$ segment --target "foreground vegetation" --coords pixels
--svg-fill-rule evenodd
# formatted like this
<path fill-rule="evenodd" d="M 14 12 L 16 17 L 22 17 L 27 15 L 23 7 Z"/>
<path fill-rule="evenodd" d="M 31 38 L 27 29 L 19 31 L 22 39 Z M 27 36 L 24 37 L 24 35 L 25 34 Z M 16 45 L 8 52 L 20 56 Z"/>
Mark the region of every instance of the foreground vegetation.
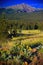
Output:
<path fill-rule="evenodd" d="M 32 62 L 32 60 L 34 59 L 34 56 L 37 57 L 37 59 L 36 60 L 38 60 L 38 56 L 40 58 L 39 51 L 41 48 L 42 47 L 42 44 L 41 43 L 36 43 L 36 44 L 20 44 L 20 43 L 13 43 L 13 46 L 11 45 L 13 47 L 9 48 L 9 44 L 8 47 L 7 46 L 6 47 L 2 47 L 0 48 L 0 61 L 4 61 L 4 62 L 2 62 L 2 65 L 3 63 L 6 64 L 7 63 L 7 64 L 16 65 L 18 64 L 18 65 L 24 65 L 25 62 L 26 62 L 29 64 Z M 35 63 L 38 63 L 35 61 Z M 9 62 L 9 61 L 11 61 Z M 40 60 L 40 59 L 39 59 Z M 13 60 L 13 61 L 12 61 Z M 5 63 L 4 62 L 5 62 Z"/>
<path fill-rule="evenodd" d="M 43 54 L 43 31 L 37 30 L 20 30 L 22 31 L 17 30 L 17 33 L 20 34 L 17 38 L 17 36 L 15 37 L 13 37 L 8 40 L 6 38 L 7 42 L 2 42 L 4 43 L 0 44 L 0 65 L 1 63 L 7 65 L 5 64 L 10 65 L 8 64 L 13 65 L 18 65 L 16 64 L 20 65 L 24 65 L 27 64 L 28 65 L 29 64 L 30 65 L 34 63 L 34 65 L 36 64 L 40 64 L 38 63 L 41 57 L 43 57 L 43 56 L 40 55 Z M 34 60 L 35 58 L 35 62 Z M 23 34 L 23 35 L 22 36 L 22 34 Z M 38 60 L 38 58 L 39 58 L 39 59 Z M 13 61 L 12 62 L 12 60 L 13 60 Z M 3 61 L 4 61 L 4 62 L 3 63 Z M 34 61 L 34 62 L 33 63 L 33 61 Z M 37 61 L 37 62 L 36 63 L 36 61 Z"/>

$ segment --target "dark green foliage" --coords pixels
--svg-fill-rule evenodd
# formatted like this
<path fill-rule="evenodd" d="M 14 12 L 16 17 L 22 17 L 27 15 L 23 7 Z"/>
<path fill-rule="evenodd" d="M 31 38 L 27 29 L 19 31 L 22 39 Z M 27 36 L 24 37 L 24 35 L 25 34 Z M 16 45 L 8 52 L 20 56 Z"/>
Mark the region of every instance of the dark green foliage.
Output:
<path fill-rule="evenodd" d="M 32 30 L 32 26 L 30 24 L 29 26 L 29 30 Z"/>
<path fill-rule="evenodd" d="M 34 29 L 38 29 L 38 25 L 36 24 L 35 23 Z"/>

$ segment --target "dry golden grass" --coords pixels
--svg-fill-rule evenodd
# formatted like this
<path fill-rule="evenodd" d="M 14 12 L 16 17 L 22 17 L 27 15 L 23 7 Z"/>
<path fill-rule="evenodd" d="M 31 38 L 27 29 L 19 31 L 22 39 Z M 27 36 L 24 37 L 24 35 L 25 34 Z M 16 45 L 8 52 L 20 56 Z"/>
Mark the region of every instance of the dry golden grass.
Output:
<path fill-rule="evenodd" d="M 41 42 L 43 45 L 43 31 L 37 30 L 23 30 L 24 35 L 25 34 L 29 34 L 30 32 L 31 35 L 31 33 L 35 35 L 27 36 L 14 37 L 12 40 L 13 41 L 8 41 L 6 45 L 6 43 L 1 45 L 5 47 L 7 46 L 9 49 L 15 45 L 14 43 L 19 43 L 20 40 L 21 44 L 34 44 L 38 42 Z M 25 32 L 25 33 L 24 34 L 24 32 Z M 33 33 L 33 32 L 34 32 L 35 33 Z M 29 33 L 28 33 L 28 32 L 29 32 Z"/>
<path fill-rule="evenodd" d="M 29 31 L 32 32 L 30 33 L 31 34 L 31 33 L 35 35 L 30 35 L 30 36 L 21 36 L 21 37 L 17 37 L 12 39 L 12 40 L 16 40 L 16 41 L 21 39 L 21 42 L 22 44 L 33 44 L 34 43 L 40 42 L 43 43 L 43 31 L 40 31 L 40 30 L 26 30 L 26 33 L 25 30 L 23 32 L 24 34 L 27 34 L 27 32 L 29 32 Z M 24 32 L 25 32 L 25 33 Z M 34 32 L 34 33 L 33 32 Z M 28 34 L 29 34 L 29 33 Z"/>
<path fill-rule="evenodd" d="M 40 30 L 22 30 L 21 34 L 22 33 L 27 34 L 37 34 L 41 32 Z"/>

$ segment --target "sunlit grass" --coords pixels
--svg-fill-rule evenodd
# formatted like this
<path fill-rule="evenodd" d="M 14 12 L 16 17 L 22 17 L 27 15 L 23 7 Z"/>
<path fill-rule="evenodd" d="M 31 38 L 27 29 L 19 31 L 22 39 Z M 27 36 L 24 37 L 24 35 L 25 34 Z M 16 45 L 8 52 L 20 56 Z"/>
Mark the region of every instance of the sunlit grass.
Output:
<path fill-rule="evenodd" d="M 12 40 L 16 40 L 17 41 L 17 40 L 20 40 L 22 44 L 31 44 L 31 43 L 33 44 L 34 43 L 40 42 L 43 43 L 43 32 L 39 30 L 27 30 L 27 32 L 25 32 L 25 30 L 23 31 L 25 35 L 26 33 L 30 31 L 30 32 L 32 32 L 30 33 L 31 34 L 31 33 L 35 35 L 30 35 L 30 36 L 20 36 L 20 37 L 15 37 L 15 38 L 12 38 Z M 35 34 L 35 33 L 37 33 Z M 34 32 L 34 33 L 33 32 Z M 28 33 L 29 34 L 29 33 Z M 21 39 L 21 40 L 20 39 Z"/>
<path fill-rule="evenodd" d="M 22 33 L 27 34 L 37 34 L 41 32 L 40 30 L 22 30 L 21 34 Z"/>
<path fill-rule="evenodd" d="M 25 36 L 15 37 L 11 39 L 12 40 L 4 43 L 2 43 L 2 48 L 3 46 L 8 48 L 9 48 L 9 49 L 15 45 L 16 43 L 27 44 L 34 44 L 38 42 L 42 43 L 43 45 L 43 32 L 39 30 L 23 30 L 24 35 L 25 34 L 30 34 L 28 33 L 32 34 L 30 33 L 34 34 L 35 35 Z M 27 32 L 26 33 L 26 31 L 27 31 Z M 25 32 L 25 33 L 24 34 L 24 32 Z M 33 33 L 33 32 L 34 32 L 35 33 Z"/>
<path fill-rule="evenodd" d="M 23 45 L 24 44 L 33 44 L 34 42 L 34 44 L 38 42 L 43 43 L 43 38 L 31 38 L 29 39 L 23 40 L 21 41 Z"/>

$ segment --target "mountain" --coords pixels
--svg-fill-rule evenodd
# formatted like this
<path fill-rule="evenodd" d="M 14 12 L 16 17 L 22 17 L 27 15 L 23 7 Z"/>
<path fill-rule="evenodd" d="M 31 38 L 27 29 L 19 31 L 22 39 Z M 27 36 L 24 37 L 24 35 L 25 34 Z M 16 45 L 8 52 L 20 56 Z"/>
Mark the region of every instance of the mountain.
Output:
<path fill-rule="evenodd" d="M 14 6 L 10 6 L 6 8 L 9 9 L 15 9 L 19 12 L 32 12 L 36 10 L 37 9 L 27 4 L 23 3 L 22 4 L 18 4 Z"/>
<path fill-rule="evenodd" d="M 13 6 L 9 6 L 5 8 L 0 8 L 0 13 L 5 12 L 10 13 L 14 13 L 14 12 L 18 13 L 23 12 L 27 13 L 32 12 L 43 10 L 43 7 L 42 9 L 40 8 L 36 8 L 24 3 L 20 4 L 14 5 Z"/>
<path fill-rule="evenodd" d="M 43 21 L 43 9 L 37 8 L 35 8 L 27 4 L 21 3 L 23 4 L 19 4 L 12 6 L 11 6 L 4 8 L 0 8 L 0 17 L 1 19 L 3 15 L 4 16 L 5 14 L 5 18 L 9 20 L 20 20 L 33 21 Z"/>

